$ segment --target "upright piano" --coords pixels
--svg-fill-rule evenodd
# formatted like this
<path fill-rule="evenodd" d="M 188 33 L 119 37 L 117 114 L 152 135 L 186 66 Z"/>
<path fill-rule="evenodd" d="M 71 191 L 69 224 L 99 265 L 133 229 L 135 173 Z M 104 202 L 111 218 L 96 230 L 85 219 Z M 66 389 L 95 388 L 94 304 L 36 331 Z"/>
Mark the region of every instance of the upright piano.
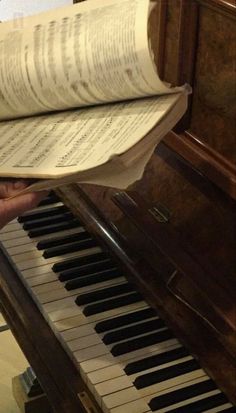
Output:
<path fill-rule="evenodd" d="M 61 188 L 44 200 L 38 208 L 23 215 L 0 231 L 1 248 L 0 255 L 0 298 L 2 311 L 56 413 L 102 412 L 107 413 L 182 412 L 236 412 L 236 284 L 235 223 L 236 177 L 235 82 L 236 8 L 234 0 L 160 0 L 157 14 L 152 16 L 156 29 L 154 38 L 160 77 L 173 84 L 191 83 L 193 89 L 188 112 L 175 129 L 168 134 L 158 146 L 145 171 L 143 178 L 125 192 L 89 185 L 71 185 Z"/>

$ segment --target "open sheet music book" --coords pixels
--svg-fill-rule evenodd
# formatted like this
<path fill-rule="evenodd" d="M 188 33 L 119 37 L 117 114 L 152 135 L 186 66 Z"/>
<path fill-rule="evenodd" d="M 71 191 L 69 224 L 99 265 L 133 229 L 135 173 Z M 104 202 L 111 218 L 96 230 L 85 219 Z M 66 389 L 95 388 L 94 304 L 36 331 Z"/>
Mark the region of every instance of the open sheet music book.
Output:
<path fill-rule="evenodd" d="M 24 18 L 20 25 L 13 21 L 0 24 L 0 178 L 26 178 L 38 180 L 31 188 L 38 189 L 50 188 L 71 182 L 87 182 L 120 188 L 125 188 L 143 175 L 144 169 L 156 146 L 168 131 L 172 129 L 187 109 L 188 91 L 186 87 L 170 88 L 159 79 L 155 65 L 149 37 L 149 17 L 156 5 L 148 0 L 91 0 L 84 2 Z"/>

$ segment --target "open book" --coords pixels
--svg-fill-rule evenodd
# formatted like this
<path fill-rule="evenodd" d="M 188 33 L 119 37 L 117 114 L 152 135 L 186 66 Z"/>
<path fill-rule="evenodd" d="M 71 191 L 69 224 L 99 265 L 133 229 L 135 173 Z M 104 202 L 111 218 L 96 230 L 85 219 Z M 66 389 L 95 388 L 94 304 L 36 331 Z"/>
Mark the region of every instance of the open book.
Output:
<path fill-rule="evenodd" d="M 12 21 L 0 24 L 0 177 L 37 179 L 30 189 L 43 189 L 55 187 L 70 182 L 86 182 L 121 188 L 125 188 L 143 175 L 144 169 L 156 146 L 168 131 L 172 129 L 187 109 L 188 91 L 186 87 L 170 88 L 159 79 L 155 65 L 149 37 L 149 16 L 155 4 L 147 0 L 90 0 L 22 19 L 21 28 Z"/>

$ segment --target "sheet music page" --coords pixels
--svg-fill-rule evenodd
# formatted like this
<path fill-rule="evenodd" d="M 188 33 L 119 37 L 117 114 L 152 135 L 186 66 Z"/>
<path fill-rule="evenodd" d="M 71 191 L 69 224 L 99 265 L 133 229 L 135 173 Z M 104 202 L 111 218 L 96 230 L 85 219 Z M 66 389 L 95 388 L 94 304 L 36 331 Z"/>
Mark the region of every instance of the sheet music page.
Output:
<path fill-rule="evenodd" d="M 168 121 L 174 108 L 177 112 L 176 123 L 183 114 L 187 106 L 187 93 L 181 93 L 172 94 L 119 103 L 62 112 L 54 114 L 0 122 L 0 176 L 13 176 L 46 178 L 51 177 L 58 177 L 77 172 L 85 171 L 103 164 L 116 156 L 124 153 L 140 141 L 163 119 L 167 119 L 162 136 L 156 133 L 156 144 L 164 134 L 175 125 Z M 146 151 L 146 144 L 141 150 Z M 180 104 L 183 100 L 184 105 Z"/>
<path fill-rule="evenodd" d="M 123 100 L 144 96 L 167 93 L 171 91 L 159 79 L 149 50 L 148 31 L 149 0 L 104 0 L 100 3 L 96 0 L 92 0 L 49 11 L 34 16 L 23 18 L 20 27 L 14 20 L 0 24 L 0 120 L 32 115 L 39 113 L 107 102 Z"/>

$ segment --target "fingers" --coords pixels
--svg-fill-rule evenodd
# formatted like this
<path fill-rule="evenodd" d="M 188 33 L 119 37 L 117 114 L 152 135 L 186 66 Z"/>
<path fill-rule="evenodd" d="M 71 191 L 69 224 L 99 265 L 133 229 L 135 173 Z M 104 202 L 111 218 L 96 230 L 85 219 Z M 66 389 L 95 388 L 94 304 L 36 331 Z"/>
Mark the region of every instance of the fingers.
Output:
<path fill-rule="evenodd" d="M 0 198 L 8 198 L 17 194 L 17 192 L 18 192 L 26 188 L 27 187 L 27 183 L 22 180 L 17 181 L 1 182 L 0 183 Z"/>
<path fill-rule="evenodd" d="M 34 192 L 23 195 L 18 196 L 14 198 L 7 200 L 0 200 L 0 228 L 4 226 L 5 224 L 13 219 L 19 215 L 23 214 L 24 212 L 37 206 L 37 205 L 47 194 L 46 190 L 42 192 Z"/>

